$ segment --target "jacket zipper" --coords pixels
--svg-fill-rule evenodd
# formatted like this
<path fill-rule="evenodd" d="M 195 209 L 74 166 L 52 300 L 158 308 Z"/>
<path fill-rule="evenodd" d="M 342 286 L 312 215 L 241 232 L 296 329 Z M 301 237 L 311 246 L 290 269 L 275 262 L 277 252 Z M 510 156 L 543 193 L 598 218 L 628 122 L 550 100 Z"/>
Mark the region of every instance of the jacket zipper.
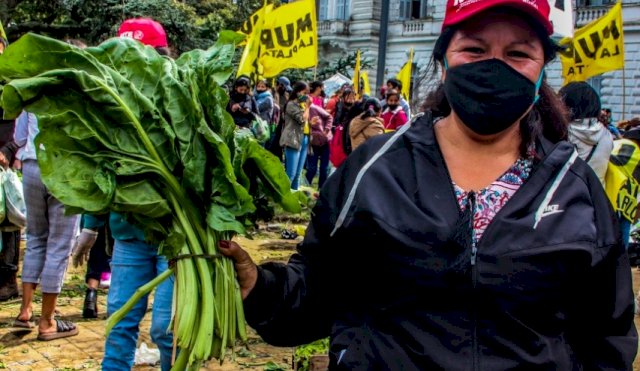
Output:
<path fill-rule="evenodd" d="M 476 288 L 477 286 L 477 278 L 478 272 L 476 263 L 477 257 L 477 245 L 475 240 L 474 221 L 476 202 L 476 194 L 474 191 L 470 191 L 468 195 L 467 207 L 469 208 L 470 216 L 469 226 L 471 245 L 471 255 L 470 259 L 472 280 L 472 301 L 473 305 L 472 314 L 472 321 L 473 325 L 472 332 L 472 370 L 479 370 L 478 366 L 479 350 L 477 328 L 478 330 L 477 315 L 477 310 L 476 305 L 479 301 Z"/>

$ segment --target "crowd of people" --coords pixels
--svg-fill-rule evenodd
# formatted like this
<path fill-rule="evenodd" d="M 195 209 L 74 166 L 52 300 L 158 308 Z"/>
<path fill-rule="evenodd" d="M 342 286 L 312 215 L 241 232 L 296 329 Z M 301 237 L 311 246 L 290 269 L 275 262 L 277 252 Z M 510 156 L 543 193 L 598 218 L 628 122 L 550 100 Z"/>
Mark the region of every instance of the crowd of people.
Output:
<path fill-rule="evenodd" d="M 330 370 L 392 369 L 397 370 L 454 369 L 631 369 L 638 345 L 629 259 L 626 251 L 637 217 L 638 187 L 626 193 L 634 206 L 630 211 L 619 207 L 621 192 L 610 193 L 614 177 L 621 174 L 632 184 L 640 179 L 640 118 L 614 124 L 610 110 L 602 107 L 598 94 L 588 83 L 572 83 L 555 92 L 546 81 L 544 69 L 557 53 L 546 0 L 471 2 L 448 2 L 442 31 L 435 45 L 431 65 L 440 84 L 427 97 L 419 113 L 414 115 L 397 79 L 389 79 L 378 96 L 367 96 L 347 83 L 327 97 L 323 81 L 258 80 L 240 75 L 230 86 L 227 110 L 239 130 L 251 130 L 260 139 L 266 125 L 269 135 L 260 141 L 282 162 L 293 191 L 316 182 L 320 192 L 306 236 L 289 262 L 257 265 L 236 242 L 221 241 L 220 252 L 234 260 L 248 322 L 271 345 L 293 346 L 330 336 Z M 22 304 L 13 326 L 38 330 L 38 340 L 47 341 L 78 334 L 77 325 L 56 315 L 56 305 L 70 258 L 76 267 L 88 262 L 83 317 L 98 317 L 97 289 L 101 283 L 109 287 L 106 314 L 116 312 L 137 289 L 169 268 L 157 246 L 147 243 L 141 230 L 118 214 L 69 216 L 42 183 L 34 143 L 38 130 L 38 118 L 26 111 L 14 122 L 2 123 L 0 134 L 0 165 L 21 168 L 27 209 L 26 247 L 22 269 Z M 132 369 L 140 322 L 149 305 L 145 297 L 112 330 L 106 340 L 103 370 Z M 173 338 L 170 328 L 173 278 L 158 286 L 153 303 L 151 337 L 160 350 L 162 371 L 171 369 Z M 0 301 L 16 298 L 20 232 L 3 232 L 0 259 Z M 123 22 L 117 35 L 133 37 L 172 58 L 163 26 L 149 19 L 133 19 Z M 43 294 L 39 320 L 34 319 L 33 299 L 38 285 Z"/>
<path fill-rule="evenodd" d="M 380 96 L 374 97 L 355 91 L 350 83 L 343 84 L 328 98 L 322 81 L 305 82 L 297 80 L 293 85 L 286 76 L 279 77 L 274 87 L 266 80 L 256 81 L 254 90 L 251 80 L 246 76 L 240 76 L 235 80 L 229 93 L 230 99 L 227 108 L 238 129 L 256 131 L 258 125 L 266 124 L 270 129 L 270 138 L 262 143 L 275 155 L 282 160 L 287 174 L 291 181 L 291 190 L 298 190 L 303 179 L 306 186 L 315 185 L 314 178 L 318 175 L 317 188 L 322 187 L 331 171 L 339 166 L 354 149 L 366 140 L 375 136 L 397 130 L 408 122 L 411 116 L 411 108 L 401 92 L 403 83 L 394 78 L 388 80 L 386 85 L 380 89 Z"/>

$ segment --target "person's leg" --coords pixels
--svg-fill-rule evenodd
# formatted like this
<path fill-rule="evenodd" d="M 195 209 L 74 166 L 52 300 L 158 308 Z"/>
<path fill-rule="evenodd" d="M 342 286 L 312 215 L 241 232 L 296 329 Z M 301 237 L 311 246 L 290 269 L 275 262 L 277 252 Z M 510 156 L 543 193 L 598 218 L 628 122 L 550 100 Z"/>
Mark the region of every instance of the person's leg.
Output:
<path fill-rule="evenodd" d="M 116 240 L 113 251 L 112 262 L 112 272 L 111 285 L 107 299 L 107 312 L 109 316 L 122 307 L 138 288 L 145 284 L 155 277 L 155 258 L 157 250 L 140 241 L 126 241 Z M 132 308 L 124 318 L 115 325 L 106 340 L 102 367 L 104 371 L 129 370 L 133 366 L 140 322 L 146 312 L 148 296 L 145 296 Z"/>
<path fill-rule="evenodd" d="M 162 371 L 169 371 L 171 368 L 171 362 L 173 346 L 173 335 L 170 326 L 171 320 L 172 304 L 174 281 L 174 275 L 163 282 L 156 288 L 152 310 L 152 321 L 150 331 L 151 339 L 159 347 L 161 358 L 161 367 Z M 168 264 L 166 258 L 158 255 L 156 266 L 157 274 L 160 274 L 168 269 Z"/>
<path fill-rule="evenodd" d="M 319 178 L 319 184 L 318 188 L 321 189 L 326 180 L 328 176 L 329 169 L 330 155 L 329 146 L 328 144 L 319 148 L 320 153 L 319 155 L 320 159 Z"/>
<path fill-rule="evenodd" d="M 319 154 L 322 147 L 313 147 L 313 153 L 307 157 L 307 170 L 305 175 L 308 183 L 310 186 L 313 182 L 313 180 L 317 172 L 318 166 Z"/>
<path fill-rule="evenodd" d="M 16 277 L 19 263 L 20 231 L 16 231 L 12 232 L 2 232 L 1 235 L 3 247 L 0 256 L 0 302 L 12 299 L 19 296 L 19 294 Z"/>
<path fill-rule="evenodd" d="M 99 228 L 95 245 L 91 248 L 87 265 L 86 282 L 87 286 L 83 308 L 83 318 L 97 318 L 98 314 L 97 301 L 98 292 L 97 292 L 103 272 L 111 270 L 108 266 L 109 262 L 109 258 L 106 253 L 107 228 Z"/>
<path fill-rule="evenodd" d="M 292 189 L 293 187 L 293 182 L 298 165 L 299 155 L 299 151 L 295 149 L 289 147 L 285 147 L 285 171 L 292 183 Z"/>
<path fill-rule="evenodd" d="M 42 271 L 45 264 L 48 234 L 49 232 L 49 221 L 47 215 L 47 191 L 41 180 L 39 168 L 36 161 L 32 160 L 23 161 L 23 186 L 27 216 L 27 237 L 26 246 L 22 269 L 22 280 L 23 292 L 22 303 L 18 320 L 27 321 L 31 318 L 32 312 L 32 301 L 34 292 L 41 278 Z"/>
<path fill-rule="evenodd" d="M 299 187 L 299 183 L 302 172 L 306 161 L 309 141 L 309 135 L 303 135 L 300 149 L 298 152 L 298 156 L 297 169 L 295 169 L 295 175 L 292 181 L 292 189 L 296 191 Z"/>
<path fill-rule="evenodd" d="M 78 230 L 79 220 L 79 215 L 67 216 L 64 213 L 64 206 L 61 202 L 51 195 L 47 199 L 48 210 L 49 230 L 47 244 L 45 263 L 42 271 L 41 280 L 41 289 L 43 294 L 42 311 L 39 327 L 40 333 L 56 332 L 56 325 L 53 319 L 56 306 L 56 299 L 62 288 L 65 274 L 68 266 L 69 259 L 73 246 L 73 241 Z"/>

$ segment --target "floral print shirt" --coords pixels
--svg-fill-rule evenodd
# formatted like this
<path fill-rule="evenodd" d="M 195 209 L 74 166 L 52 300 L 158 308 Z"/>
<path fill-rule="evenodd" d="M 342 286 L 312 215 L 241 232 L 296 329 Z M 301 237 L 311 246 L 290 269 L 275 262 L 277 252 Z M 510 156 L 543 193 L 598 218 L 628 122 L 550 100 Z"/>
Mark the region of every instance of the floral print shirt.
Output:
<path fill-rule="evenodd" d="M 499 211 L 515 193 L 528 178 L 533 167 L 533 156 L 519 158 L 502 176 L 486 188 L 476 192 L 475 209 L 473 213 L 473 227 L 472 246 L 475 249 L 484 232 L 495 216 Z M 455 194 L 460 208 L 463 212 L 468 202 L 469 192 L 465 191 L 454 183 Z"/>

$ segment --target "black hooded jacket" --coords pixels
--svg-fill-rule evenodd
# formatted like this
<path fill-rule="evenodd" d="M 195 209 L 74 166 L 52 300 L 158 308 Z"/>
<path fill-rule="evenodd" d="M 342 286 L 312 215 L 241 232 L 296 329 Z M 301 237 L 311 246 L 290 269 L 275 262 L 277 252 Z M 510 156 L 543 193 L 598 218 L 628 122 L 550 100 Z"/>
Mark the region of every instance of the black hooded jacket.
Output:
<path fill-rule="evenodd" d="M 469 220 L 460 212 L 445 163 L 435 139 L 432 118 L 427 114 L 391 135 L 376 136 L 357 149 L 324 185 L 303 243 L 288 264 L 269 263 L 260 266 L 257 284 L 245 301 L 247 321 L 271 345 L 295 346 L 331 335 L 330 370 L 605 370 L 631 370 L 638 343 L 634 317 L 630 268 L 611 206 L 595 174 L 577 155 L 571 144 L 543 141 L 536 147 L 541 160 L 535 164 L 532 174 L 495 217 L 479 242 L 474 265 L 471 256 Z"/>

